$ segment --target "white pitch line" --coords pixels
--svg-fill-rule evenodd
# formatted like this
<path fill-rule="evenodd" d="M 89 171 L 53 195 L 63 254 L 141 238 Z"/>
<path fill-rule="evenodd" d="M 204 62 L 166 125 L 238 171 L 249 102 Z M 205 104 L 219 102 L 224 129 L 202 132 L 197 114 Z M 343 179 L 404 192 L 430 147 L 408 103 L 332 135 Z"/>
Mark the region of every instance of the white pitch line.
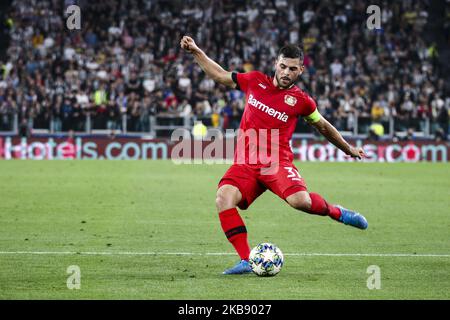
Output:
<path fill-rule="evenodd" d="M 216 256 L 235 255 L 235 253 L 204 253 L 182 252 L 86 252 L 64 251 L 0 251 L 0 255 L 73 255 L 137 255 L 151 255 L 170 256 L 174 255 L 195 256 Z M 341 257 L 435 257 L 450 258 L 450 254 L 415 254 L 393 253 L 287 253 L 283 256 L 318 256 Z"/>

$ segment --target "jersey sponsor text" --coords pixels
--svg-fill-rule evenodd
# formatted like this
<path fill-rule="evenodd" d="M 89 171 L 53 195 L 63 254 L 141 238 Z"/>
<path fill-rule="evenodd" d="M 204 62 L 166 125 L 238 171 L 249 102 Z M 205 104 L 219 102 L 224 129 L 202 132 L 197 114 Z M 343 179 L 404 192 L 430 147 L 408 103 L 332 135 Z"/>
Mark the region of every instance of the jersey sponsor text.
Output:
<path fill-rule="evenodd" d="M 285 112 L 281 112 L 274 109 L 266 105 L 254 98 L 254 97 L 251 93 L 248 98 L 248 104 L 256 108 L 281 121 L 286 123 L 288 120 L 288 116 Z"/>

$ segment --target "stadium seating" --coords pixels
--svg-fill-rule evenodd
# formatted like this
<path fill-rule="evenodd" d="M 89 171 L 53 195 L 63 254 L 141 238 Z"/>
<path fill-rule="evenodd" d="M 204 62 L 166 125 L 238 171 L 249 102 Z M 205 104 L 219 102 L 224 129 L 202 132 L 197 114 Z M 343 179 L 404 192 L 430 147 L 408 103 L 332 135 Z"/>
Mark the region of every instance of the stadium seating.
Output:
<path fill-rule="evenodd" d="M 242 93 L 219 86 L 205 76 L 191 58 L 180 50 L 179 41 L 184 34 L 190 34 L 210 57 L 227 69 L 244 72 L 256 69 L 271 75 L 277 50 L 285 43 L 301 43 L 304 49 L 306 70 L 298 85 L 314 97 L 322 113 L 340 130 L 350 135 L 368 135 L 372 124 L 382 124 L 385 134 L 392 137 L 396 132 L 414 131 L 425 137 L 432 137 L 437 131 L 447 138 L 449 121 L 448 72 L 445 59 L 448 54 L 445 37 L 436 39 L 432 34 L 448 34 L 448 28 L 435 23 L 443 12 L 424 1 L 384 1 L 381 6 L 381 29 L 370 30 L 366 27 L 367 5 L 360 1 L 345 1 L 346 5 L 333 1 L 244 0 L 236 1 L 79 1 L 82 18 L 81 30 L 69 30 L 61 13 L 72 1 L 43 1 L 22 0 L 12 1 L 2 16 L 2 24 L 9 30 L 5 54 L 1 55 L 0 102 L 0 132 L 65 132 L 71 130 L 78 132 L 145 132 L 157 137 L 168 135 L 173 128 L 190 127 L 199 120 L 210 127 L 237 128 L 244 104 Z M 311 129 L 300 120 L 295 134 L 312 135 Z"/>

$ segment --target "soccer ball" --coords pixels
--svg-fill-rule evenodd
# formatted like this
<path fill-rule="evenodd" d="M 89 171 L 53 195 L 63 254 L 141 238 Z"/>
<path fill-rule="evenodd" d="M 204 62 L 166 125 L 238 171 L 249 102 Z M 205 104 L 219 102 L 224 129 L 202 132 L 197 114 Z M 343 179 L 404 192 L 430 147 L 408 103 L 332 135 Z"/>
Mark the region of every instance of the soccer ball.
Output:
<path fill-rule="evenodd" d="M 279 273 L 282 267 L 284 262 L 284 258 L 282 253 L 280 249 L 274 244 L 270 243 L 261 243 L 252 249 L 250 253 L 249 260 L 252 270 L 256 275 L 261 276 L 274 276 Z"/>

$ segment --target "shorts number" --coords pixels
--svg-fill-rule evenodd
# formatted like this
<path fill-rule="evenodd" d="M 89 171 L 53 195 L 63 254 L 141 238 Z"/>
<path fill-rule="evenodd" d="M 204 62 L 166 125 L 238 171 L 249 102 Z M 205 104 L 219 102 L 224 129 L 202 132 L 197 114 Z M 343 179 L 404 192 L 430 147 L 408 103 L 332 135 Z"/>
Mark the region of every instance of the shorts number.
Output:
<path fill-rule="evenodd" d="M 284 167 L 288 172 L 288 174 L 287 178 L 289 178 L 293 180 L 300 181 L 301 181 L 301 177 L 299 173 L 295 168 L 291 167 Z"/>

